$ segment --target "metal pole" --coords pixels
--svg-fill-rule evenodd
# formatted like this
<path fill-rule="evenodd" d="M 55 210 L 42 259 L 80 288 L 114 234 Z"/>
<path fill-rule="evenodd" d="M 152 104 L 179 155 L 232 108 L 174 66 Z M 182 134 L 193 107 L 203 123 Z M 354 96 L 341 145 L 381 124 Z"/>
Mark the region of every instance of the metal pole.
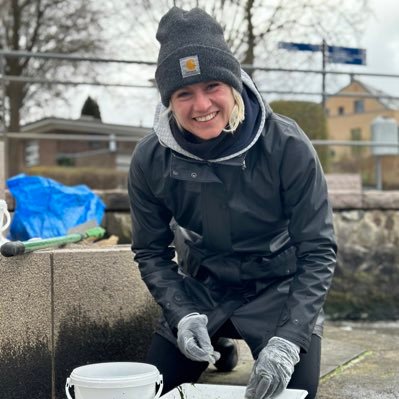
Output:
<path fill-rule="evenodd" d="M 326 41 L 323 39 L 321 47 L 322 53 L 322 107 L 324 112 L 325 112 L 326 94 L 325 96 L 326 90 L 326 50 L 327 46 L 326 45 Z"/>
<path fill-rule="evenodd" d="M 382 190 L 382 173 L 381 162 L 381 158 L 380 156 L 376 156 L 375 159 L 375 167 L 376 189 L 380 191 Z"/>
<path fill-rule="evenodd" d="M 0 190 L 5 190 L 5 180 L 8 176 L 8 139 L 6 121 L 6 104 L 5 106 L 6 98 L 6 94 L 5 65 L 5 56 L 0 54 L 0 63 L 1 85 L 1 115 L 0 128 L 2 131 L 3 141 L 2 150 L 2 154 L 0 154 L 0 165 L 1 173 L 3 180 L 0 179 L 0 183 L 1 185 Z"/>

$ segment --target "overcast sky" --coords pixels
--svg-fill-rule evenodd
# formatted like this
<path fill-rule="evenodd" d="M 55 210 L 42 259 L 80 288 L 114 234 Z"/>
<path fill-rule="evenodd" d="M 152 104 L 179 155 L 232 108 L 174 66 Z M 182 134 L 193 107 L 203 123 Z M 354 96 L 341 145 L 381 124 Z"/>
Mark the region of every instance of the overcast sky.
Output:
<path fill-rule="evenodd" d="M 370 18 L 365 34 L 362 41 L 362 47 L 367 50 L 367 67 L 357 67 L 358 72 L 364 68 L 364 72 L 377 73 L 394 74 L 399 75 L 399 0 L 369 0 L 376 16 Z M 399 77 L 397 78 L 368 78 L 368 81 L 376 87 L 387 92 L 388 94 L 399 97 Z"/>
<path fill-rule="evenodd" d="M 335 65 L 328 65 L 329 70 L 339 70 L 349 72 L 357 72 L 389 74 L 399 74 L 399 0 L 368 0 L 375 15 L 370 17 L 363 37 L 359 46 L 367 51 L 367 66 Z M 152 125 L 154 108 L 158 99 L 156 90 L 142 90 L 143 95 L 139 99 L 136 95 L 128 98 L 112 94 L 102 94 L 98 96 L 104 123 L 130 124 L 148 126 Z M 365 82 L 393 96 L 399 97 L 399 78 L 393 78 L 359 77 Z M 75 105 L 68 117 L 77 118 L 83 103 L 88 94 L 93 95 L 93 86 L 82 90 L 80 96 L 76 96 Z"/>

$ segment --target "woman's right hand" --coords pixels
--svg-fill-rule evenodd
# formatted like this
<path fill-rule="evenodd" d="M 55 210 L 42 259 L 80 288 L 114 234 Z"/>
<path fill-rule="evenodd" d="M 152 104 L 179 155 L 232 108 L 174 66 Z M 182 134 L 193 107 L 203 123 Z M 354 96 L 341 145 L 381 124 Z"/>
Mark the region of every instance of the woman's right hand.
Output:
<path fill-rule="evenodd" d="M 206 315 L 196 313 L 192 313 L 182 318 L 178 324 L 177 329 L 177 343 L 180 350 L 187 358 L 196 361 L 208 362 L 213 364 L 220 359 L 220 353 L 215 351 L 211 343 L 208 331 L 206 327 L 208 320 Z"/>

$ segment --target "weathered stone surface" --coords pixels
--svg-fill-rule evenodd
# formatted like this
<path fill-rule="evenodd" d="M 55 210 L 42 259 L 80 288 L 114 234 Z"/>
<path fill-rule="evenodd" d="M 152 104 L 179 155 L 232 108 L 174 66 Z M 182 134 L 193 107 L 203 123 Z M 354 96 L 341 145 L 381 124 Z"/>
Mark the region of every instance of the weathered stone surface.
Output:
<path fill-rule="evenodd" d="M 358 174 L 326 174 L 325 176 L 327 184 L 329 191 L 349 191 L 347 190 L 358 192 L 362 192 L 362 187 L 361 176 Z"/>
<path fill-rule="evenodd" d="M 105 218 L 105 224 L 108 235 L 115 235 L 119 238 L 118 243 L 121 244 L 131 244 L 131 236 L 132 230 L 130 214 L 129 212 L 107 212 Z"/>
<path fill-rule="evenodd" d="M 115 190 L 110 190 L 94 191 L 101 197 L 105 204 L 108 211 L 118 211 L 122 210 L 127 211 L 129 210 L 129 202 L 128 197 L 127 190 L 119 189 L 113 189 Z"/>
<path fill-rule="evenodd" d="M 399 273 L 398 251 L 399 245 L 399 210 L 357 210 L 334 211 L 334 222 L 338 243 L 338 263 L 333 285 L 329 296 L 327 309 L 330 317 L 338 318 L 367 319 L 394 319 L 399 317 L 399 283 L 398 279 Z M 117 226 L 124 225 L 130 235 L 130 214 L 118 214 Z M 396 273 L 393 278 L 387 277 L 386 273 Z"/>
<path fill-rule="evenodd" d="M 63 399 L 65 380 L 74 368 L 83 364 L 105 361 L 142 361 L 150 342 L 159 310 L 141 279 L 139 272 L 132 258 L 130 247 L 120 245 L 107 248 L 72 248 L 42 251 L 11 258 L 0 257 L 0 269 L 3 284 L 0 293 L 0 320 L 2 326 L 0 330 L 0 362 L 1 398 Z"/>
<path fill-rule="evenodd" d="M 383 191 L 372 190 L 368 191 L 364 191 L 362 194 L 362 207 L 365 209 L 399 209 L 399 191 Z"/>
<path fill-rule="evenodd" d="M 343 206 L 343 210 L 335 208 L 334 221 L 338 243 L 338 263 L 333 285 L 329 297 L 327 307 L 330 317 L 336 318 L 369 319 L 394 319 L 399 317 L 399 282 L 395 276 L 399 276 L 398 250 L 399 246 L 399 210 L 386 209 L 382 206 L 374 210 L 357 207 L 352 210 L 350 206 Z M 121 234 L 125 239 L 130 241 L 130 213 L 118 213 L 114 219 L 108 217 L 109 225 L 109 231 L 117 235 Z M 393 278 L 387 276 L 383 273 L 396 273 Z M 385 193 L 380 199 L 387 196 L 391 193 Z M 122 235 L 119 230 L 126 231 Z"/>
<path fill-rule="evenodd" d="M 61 399 L 66 379 L 74 368 L 82 364 L 109 361 L 142 361 L 147 350 L 159 310 L 141 279 L 139 272 L 133 261 L 129 246 L 120 246 L 103 249 L 87 249 L 59 250 L 54 252 L 54 306 L 55 382 L 57 395 Z"/>
<path fill-rule="evenodd" d="M 366 319 L 372 320 L 399 319 L 399 211 L 368 210 L 364 211 L 354 210 L 356 211 L 334 212 L 334 222 L 338 243 L 338 254 L 336 271 L 326 306 L 327 314 L 333 318 Z"/>
<path fill-rule="evenodd" d="M 52 341 L 51 330 L 51 268 L 48 254 L 37 252 L 11 258 L 0 257 L 0 270 L 2 285 L 0 292 L 0 388 L 0 398 L 26 398 L 49 399 L 51 392 L 51 345 Z"/>
<path fill-rule="evenodd" d="M 362 209 L 362 195 L 360 191 L 351 190 L 329 190 L 329 196 L 332 205 L 334 209 L 338 210 L 343 209 Z"/>

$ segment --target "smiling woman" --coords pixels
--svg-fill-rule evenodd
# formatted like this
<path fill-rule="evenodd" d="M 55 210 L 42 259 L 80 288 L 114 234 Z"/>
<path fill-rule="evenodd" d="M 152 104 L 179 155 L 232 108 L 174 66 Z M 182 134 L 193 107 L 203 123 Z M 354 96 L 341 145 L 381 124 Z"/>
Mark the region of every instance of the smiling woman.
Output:
<path fill-rule="evenodd" d="M 185 382 L 196 382 L 210 362 L 220 370 L 231 370 L 237 363 L 237 349 L 232 338 L 245 340 L 256 359 L 245 394 L 246 399 L 266 399 L 275 397 L 287 387 L 306 390 L 310 399 L 316 396 L 320 362 L 320 338 L 324 318 L 322 308 L 333 274 L 336 247 L 326 183 L 317 155 L 307 137 L 294 121 L 273 113 L 226 44 L 221 26 L 207 13 L 198 8 L 187 11 L 174 7 L 161 18 L 156 37 L 161 44 L 155 77 L 162 100 L 155 113 L 154 131 L 137 145 L 131 161 L 128 187 L 132 219 L 132 247 L 144 281 L 163 312 L 145 361 L 155 365 L 163 375 L 166 393 Z"/>

